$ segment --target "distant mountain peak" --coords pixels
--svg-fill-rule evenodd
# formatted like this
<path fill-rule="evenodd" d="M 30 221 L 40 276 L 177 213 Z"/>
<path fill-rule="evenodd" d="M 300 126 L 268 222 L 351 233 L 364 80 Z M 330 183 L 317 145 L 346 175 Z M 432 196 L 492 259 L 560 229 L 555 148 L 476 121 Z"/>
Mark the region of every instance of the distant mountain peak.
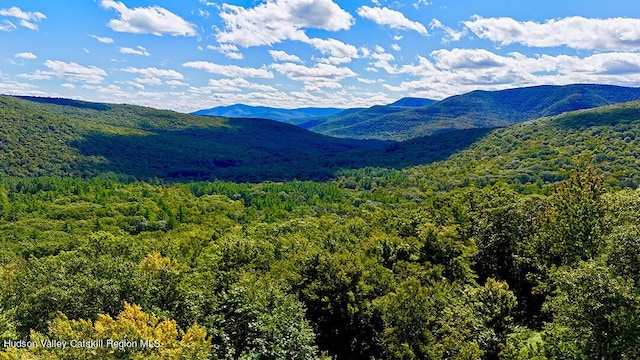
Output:
<path fill-rule="evenodd" d="M 414 107 L 419 107 L 428 106 L 433 104 L 437 102 L 437 100 L 429 99 L 425 98 L 409 97 L 404 97 L 388 105 L 391 106 Z"/>

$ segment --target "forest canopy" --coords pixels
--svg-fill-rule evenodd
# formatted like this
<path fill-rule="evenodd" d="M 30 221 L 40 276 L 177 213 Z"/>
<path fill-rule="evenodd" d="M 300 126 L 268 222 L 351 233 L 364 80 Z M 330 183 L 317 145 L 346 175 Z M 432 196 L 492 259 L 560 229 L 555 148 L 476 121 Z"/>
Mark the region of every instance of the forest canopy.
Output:
<path fill-rule="evenodd" d="M 125 163 L 115 172 L 109 162 L 123 155 L 102 141 L 104 154 L 85 154 L 78 145 L 99 131 L 120 137 L 136 136 L 150 143 L 155 135 L 176 140 L 174 131 L 203 141 L 202 134 L 215 135 L 218 128 L 233 128 L 244 136 L 243 124 L 212 117 L 194 125 L 190 117 L 136 107 L 118 106 L 97 109 L 83 104 L 26 103 L 4 97 L 5 137 L 18 140 L 2 143 L 3 176 L 0 180 L 0 344 L 0 359 L 529 359 L 561 358 L 630 359 L 640 354 L 640 227 L 640 194 L 636 151 L 640 103 L 629 103 L 541 119 L 491 131 L 483 129 L 392 144 L 354 143 L 313 137 L 332 164 L 320 179 L 301 171 L 299 179 L 271 179 L 269 171 L 247 183 L 188 177 L 133 176 L 134 163 Z M 425 164 L 400 169 L 362 165 L 367 157 L 351 159 L 356 154 L 368 154 L 379 162 L 408 157 L 414 148 L 434 157 Z M 210 167 L 232 172 L 236 164 L 222 157 Z M 280 170 L 303 160 L 281 153 Z M 158 161 L 157 175 L 167 173 L 175 158 Z M 79 113 L 104 116 L 91 123 Z M 158 156 L 150 146 L 138 154 Z M 58 106 L 39 118 L 38 109 Z M 184 139 L 166 146 L 178 150 Z"/>

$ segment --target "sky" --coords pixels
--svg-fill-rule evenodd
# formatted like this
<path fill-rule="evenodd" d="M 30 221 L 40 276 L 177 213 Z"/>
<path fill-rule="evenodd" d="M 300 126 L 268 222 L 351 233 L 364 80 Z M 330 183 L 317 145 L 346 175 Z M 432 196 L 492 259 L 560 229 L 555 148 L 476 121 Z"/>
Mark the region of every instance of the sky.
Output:
<path fill-rule="evenodd" d="M 640 87 L 640 2 L 636 0 L 558 0 L 554 1 L 506 0 L 228 0 L 224 1 L 202 0 L 114 0 L 24 1 L 0 0 L 0 94 L 60 97 L 111 103 L 127 103 L 185 112 L 225 105 L 242 104 L 288 108 L 311 107 L 362 107 L 390 103 L 406 96 L 439 99 L 479 89 L 490 90 L 549 84 L 596 83 Z"/>

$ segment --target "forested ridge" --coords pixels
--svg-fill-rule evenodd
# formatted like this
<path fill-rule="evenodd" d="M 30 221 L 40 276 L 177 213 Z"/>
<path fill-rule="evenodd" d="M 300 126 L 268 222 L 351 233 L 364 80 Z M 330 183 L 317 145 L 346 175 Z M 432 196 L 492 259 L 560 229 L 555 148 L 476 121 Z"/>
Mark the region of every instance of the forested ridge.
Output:
<path fill-rule="evenodd" d="M 629 103 L 546 118 L 474 135 L 462 145 L 448 150 L 443 137 L 418 139 L 381 149 L 356 148 L 364 158 L 428 147 L 443 152 L 428 164 L 396 170 L 379 167 L 348 167 L 328 174 L 325 181 L 264 181 L 256 182 L 204 181 L 154 176 L 143 178 L 98 167 L 95 174 L 73 173 L 63 158 L 51 161 L 52 174 L 45 165 L 50 157 L 25 147 L 23 155 L 15 153 L 33 131 L 17 132 L 25 138 L 4 149 L 3 169 L 23 169 L 24 173 L 5 173 L 0 182 L 0 337 L 0 359 L 566 359 L 634 359 L 640 351 L 640 227 L 640 195 L 635 156 L 640 104 Z M 87 133 L 77 132 L 78 111 L 109 112 L 107 108 L 82 109 L 83 103 L 55 105 L 59 122 L 49 123 L 52 113 L 29 116 L 38 126 L 56 128 L 41 151 L 52 151 L 58 143 L 63 152 L 87 160 L 87 155 L 67 150 L 74 141 L 82 141 Z M 189 116 L 166 115 L 149 110 L 153 127 L 129 126 L 131 133 L 157 132 L 159 127 L 191 127 Z M 121 340 L 138 346 L 55 347 L 41 345 L 77 341 Z M 123 116 L 118 123 L 82 124 L 121 133 L 132 117 Z M 203 118 L 202 128 L 229 126 L 225 119 Z M 30 348 L 19 347 L 20 339 L 38 344 Z M 93 155 L 97 164 L 109 158 Z M 64 115 L 65 109 L 74 113 L 70 121 Z M 5 165 L 12 159 L 26 163 Z M 26 155 L 43 156 L 36 161 Z"/>
<path fill-rule="evenodd" d="M 561 86 L 548 85 L 518 88 L 495 91 L 485 91 L 479 90 L 453 96 L 428 105 L 416 107 L 404 107 L 402 102 L 369 108 L 354 112 L 344 112 L 309 120 L 301 126 L 316 132 L 331 136 L 366 139 L 405 140 L 445 131 L 480 128 L 490 128 L 509 125 L 546 116 L 552 116 L 567 112 L 632 101 L 640 100 L 640 89 L 636 88 L 594 84 L 574 84 Z"/>

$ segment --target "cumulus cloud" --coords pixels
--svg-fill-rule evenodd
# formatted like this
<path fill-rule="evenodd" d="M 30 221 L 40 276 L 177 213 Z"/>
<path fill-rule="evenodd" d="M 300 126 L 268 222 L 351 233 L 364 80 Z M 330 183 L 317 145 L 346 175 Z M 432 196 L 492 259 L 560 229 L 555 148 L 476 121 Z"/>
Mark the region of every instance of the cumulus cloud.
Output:
<path fill-rule="evenodd" d="M 151 85 L 158 86 L 163 84 L 162 79 L 155 77 L 140 77 L 142 78 L 137 78 L 135 79 L 135 83 L 130 83 L 133 84 L 138 84 Z M 144 89 L 144 86 L 142 86 L 142 89 Z"/>
<path fill-rule="evenodd" d="M 52 78 L 53 76 L 51 72 L 41 71 L 39 70 L 31 74 L 22 73 L 22 74 L 17 75 L 18 77 L 30 80 L 48 80 Z"/>
<path fill-rule="evenodd" d="M 217 51 L 223 54 L 227 57 L 233 59 L 243 59 L 244 57 L 242 53 L 240 53 L 237 46 L 232 44 L 220 44 L 219 46 L 215 46 L 211 45 L 207 46 L 208 49 Z"/>
<path fill-rule="evenodd" d="M 289 54 L 287 52 L 278 50 L 269 50 L 269 53 L 275 61 L 301 63 L 302 61 L 299 57 L 295 55 Z"/>
<path fill-rule="evenodd" d="M 49 70 L 41 73 L 44 75 L 48 75 L 63 78 L 69 81 L 81 81 L 92 84 L 102 82 L 104 78 L 107 74 L 106 71 L 95 66 L 85 66 L 72 62 L 67 62 L 52 60 L 47 60 L 44 64 Z"/>
<path fill-rule="evenodd" d="M 5 94 L 25 95 L 44 96 L 51 96 L 51 94 L 38 90 L 38 87 L 32 84 L 13 81 L 1 82 L 0 80 L 0 93 Z"/>
<path fill-rule="evenodd" d="M 361 82 L 365 84 L 374 84 L 378 81 L 372 79 L 360 78 L 361 77 L 357 78 L 357 81 Z"/>
<path fill-rule="evenodd" d="M 448 43 L 454 41 L 459 41 L 463 36 L 467 34 L 467 28 L 460 31 L 457 31 L 452 28 L 446 26 L 442 24 L 439 20 L 434 18 L 430 23 L 429 26 L 432 29 L 440 29 L 444 31 L 445 35 L 442 40 L 443 43 Z"/>
<path fill-rule="evenodd" d="M 418 57 L 418 62 L 413 64 L 397 65 L 388 63 L 376 67 L 392 74 L 402 74 L 414 77 L 414 79 L 406 79 L 397 84 L 383 84 L 384 89 L 433 98 L 440 98 L 477 89 L 494 90 L 523 86 L 550 84 L 561 85 L 575 83 L 604 83 L 635 87 L 640 81 L 640 53 L 620 52 L 598 53 L 584 57 L 564 55 L 542 55 L 528 56 L 518 52 L 502 55 L 483 49 L 439 49 L 431 52 L 428 57 Z"/>
<path fill-rule="evenodd" d="M 412 30 L 417 32 L 422 35 L 428 35 L 428 31 L 424 25 L 418 22 L 410 20 L 401 12 L 384 7 L 375 7 L 363 6 L 357 9 L 358 15 L 364 18 L 366 18 L 374 22 L 379 25 L 387 26 L 393 29 L 406 30 Z"/>
<path fill-rule="evenodd" d="M 14 55 L 14 57 L 22 59 L 31 60 L 36 59 L 37 57 L 36 55 L 30 52 L 21 52 L 23 53 L 18 53 Z"/>
<path fill-rule="evenodd" d="M 333 31 L 348 30 L 354 22 L 353 17 L 331 0 L 268 0 L 266 3 L 250 8 L 226 4 L 222 5 L 220 16 L 225 24 L 225 29 L 218 32 L 216 38 L 220 43 L 235 44 L 244 47 L 271 45 L 287 40 L 299 41 L 309 44 L 324 54 L 328 54 L 334 62 L 347 62 L 357 55 L 357 51 L 354 46 L 332 39 L 309 38 L 304 29 L 311 28 Z"/>
<path fill-rule="evenodd" d="M 212 91 L 227 92 L 241 91 L 244 89 L 249 89 L 253 90 L 269 92 L 273 91 L 277 91 L 274 87 L 267 85 L 259 84 L 250 82 L 245 79 L 241 78 L 234 78 L 232 79 L 213 79 L 209 80 L 207 88 Z"/>
<path fill-rule="evenodd" d="M 149 78 L 163 78 L 167 79 L 180 80 L 184 78 L 182 74 L 177 71 L 170 69 L 159 69 L 154 67 L 144 68 L 127 67 L 121 70 L 125 72 L 139 74 Z"/>
<path fill-rule="evenodd" d="M 577 16 L 548 20 L 543 23 L 531 21 L 518 21 L 510 17 L 486 18 L 475 15 L 471 20 L 463 22 L 467 28 L 480 38 L 489 40 L 498 43 L 503 46 L 517 43 L 531 47 L 554 47 L 565 46 L 576 49 L 603 50 L 621 51 L 626 50 L 640 50 L 640 19 L 634 18 L 610 18 L 604 19 L 586 18 Z"/>
<path fill-rule="evenodd" d="M 301 0 L 297 1 L 285 0 L 268 0 L 267 2 L 252 8 L 247 8 L 223 3 L 220 15 L 225 24 L 225 29 L 217 34 L 218 41 L 222 43 L 233 43 L 244 47 L 264 45 L 270 45 L 286 40 L 303 40 L 307 38 L 303 28 L 316 28 L 331 31 L 346 30 L 350 28 L 354 21 L 353 17 L 331 0 Z"/>
<path fill-rule="evenodd" d="M 352 58 L 358 58 L 358 51 L 356 47 L 331 38 L 327 39 L 313 38 L 306 41 L 322 53 L 328 55 L 327 62 L 336 64 L 341 63 L 350 62 Z"/>
<path fill-rule="evenodd" d="M 174 87 L 179 86 L 188 86 L 189 84 L 182 81 L 176 80 L 169 80 L 165 82 L 167 83 L 166 84 Z"/>
<path fill-rule="evenodd" d="M 95 35 L 91 35 L 91 37 L 95 39 L 99 42 L 107 44 L 113 43 L 114 41 L 115 40 L 109 37 L 102 37 Z"/>
<path fill-rule="evenodd" d="M 300 81 L 305 84 L 305 89 L 309 91 L 316 91 L 322 88 L 339 88 L 343 87 L 340 83 L 343 79 L 356 76 L 357 74 L 347 67 L 339 67 L 329 64 L 319 63 L 312 67 L 308 67 L 303 65 L 291 63 L 277 63 L 271 65 L 271 68 L 293 80 Z"/>
<path fill-rule="evenodd" d="M 137 46 L 136 48 L 122 47 L 119 48 L 119 52 L 125 54 L 134 55 L 149 56 L 150 54 L 145 48 L 141 46 Z"/>
<path fill-rule="evenodd" d="M 203 61 L 193 61 L 181 64 L 185 67 L 196 69 L 229 77 L 239 77 L 243 78 L 247 77 L 258 78 L 273 78 L 273 73 L 264 68 L 259 68 L 241 67 L 234 65 L 224 65 Z"/>
<path fill-rule="evenodd" d="M 152 34 L 158 36 L 166 35 L 177 36 L 192 36 L 196 35 L 195 26 L 177 15 L 164 8 L 157 6 L 129 8 L 122 2 L 107 0 L 101 0 L 100 5 L 105 9 L 113 9 L 120 14 L 120 19 L 113 19 L 108 22 L 108 27 L 117 32 L 124 32 L 140 34 Z"/>
<path fill-rule="evenodd" d="M 505 66 L 506 61 L 504 56 L 501 56 L 484 49 L 453 49 L 451 50 L 443 49 L 431 51 L 431 57 L 435 59 L 438 67 L 442 69 L 474 69 L 493 68 Z"/>
<path fill-rule="evenodd" d="M 9 17 L 19 20 L 20 26 L 27 28 L 31 30 L 38 30 L 38 22 L 47 18 L 43 13 L 39 12 L 26 12 L 22 10 L 18 7 L 15 6 L 8 9 L 0 9 L 0 16 Z M 0 31 L 8 31 L 16 29 L 17 27 L 14 23 L 6 19 L 3 24 L 4 25 L 0 25 Z"/>

